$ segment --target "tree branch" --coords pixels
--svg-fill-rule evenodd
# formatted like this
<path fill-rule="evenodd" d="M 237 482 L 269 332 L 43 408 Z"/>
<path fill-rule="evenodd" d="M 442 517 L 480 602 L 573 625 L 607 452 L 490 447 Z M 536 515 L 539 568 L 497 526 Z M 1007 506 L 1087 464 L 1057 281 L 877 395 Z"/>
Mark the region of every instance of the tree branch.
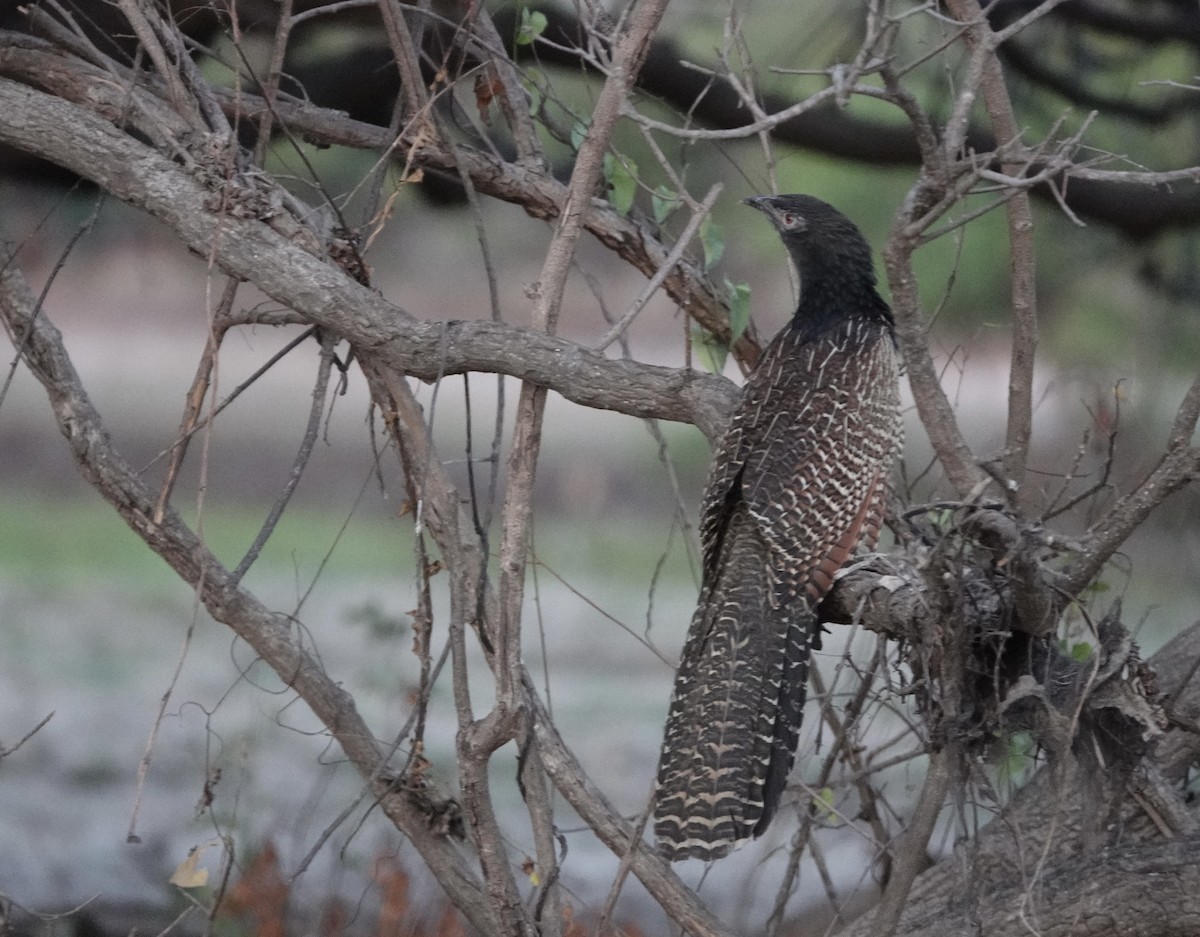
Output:
<path fill-rule="evenodd" d="M 82 475 L 148 546 L 197 591 L 208 612 L 242 638 L 311 709 L 374 791 L 390 819 L 413 843 L 458 908 L 484 933 L 496 933 L 496 922 L 476 879 L 456 847 L 430 821 L 431 790 L 392 789 L 385 767 L 384 752 L 358 712 L 352 698 L 305 649 L 291 617 L 268 609 L 252 593 L 234 584 L 228 571 L 169 506 L 158 523 L 154 522 L 155 495 L 114 449 L 63 345 L 60 333 L 36 307 L 34 300 L 7 251 L 0 259 L 0 316 L 23 361 L 45 389 L 60 429 L 66 438 Z"/>
<path fill-rule="evenodd" d="M 1062 572 L 1061 585 L 1068 595 L 1076 595 L 1095 578 L 1111 557 L 1146 518 L 1171 495 L 1200 477 L 1200 447 L 1192 447 L 1191 440 L 1200 421 L 1200 375 L 1196 375 L 1177 410 L 1168 436 L 1165 454 L 1135 488 L 1124 496 L 1088 531 L 1076 556 Z"/>
<path fill-rule="evenodd" d="M 1013 506 L 1030 507 L 1029 495 L 1024 484 L 1029 445 L 1032 431 L 1033 373 L 1038 334 L 1032 212 L 1028 191 L 1021 189 L 1010 195 L 1005 204 L 1010 246 L 1010 275 L 1013 315 L 1013 331 L 1008 390 L 1008 414 L 1003 461 L 1005 472 L 1006 495 Z M 983 51 L 981 86 L 992 127 L 998 139 L 1006 142 L 1019 140 L 1021 131 L 1014 112 L 995 47 L 999 39 L 994 36 L 977 0 L 948 0 L 949 8 L 964 27 L 964 39 L 968 47 Z M 1021 162 L 1001 159 L 1001 170 L 1008 176 L 1018 176 L 1027 169 Z M 1016 29 L 1037 13 L 1048 12 L 1053 3 L 1045 3 L 1010 27 Z"/>
<path fill-rule="evenodd" d="M 464 592 L 479 616 L 476 626 L 492 632 L 498 611 L 497 595 L 482 581 L 482 559 L 470 516 L 466 513 L 465 502 L 448 477 L 429 440 L 424 422 L 403 381 L 387 375 L 386 367 L 368 353 L 362 357 L 364 367 L 375 388 L 385 387 L 398 412 L 397 429 L 414 465 L 422 468 L 411 475 L 417 483 L 426 521 L 451 571 L 462 569 L 477 570 L 476 577 L 453 587 L 452 596 Z M 548 777 L 594 832 L 618 857 L 629 853 L 635 833 L 589 779 L 559 734 L 527 675 L 522 671 L 520 704 L 533 715 L 534 748 Z M 632 858 L 632 871 L 671 917 L 695 937 L 729 937 L 730 932 L 704 908 L 698 897 L 682 883 L 662 858 L 638 841 Z"/>
<path fill-rule="evenodd" d="M 1126 937 L 1192 937 L 1200 928 L 1200 865 L 1194 860 L 1200 837 L 1185 838 L 1125 844 L 1090 855 L 1059 855 L 1042 869 L 1036 886 L 1018 873 L 982 878 L 975 887 L 922 891 L 905 909 L 897 933 L 906 937 L 955 937 L 967 933 L 978 933 L 982 921 L 987 937 L 1028 937 L 1032 934 L 1078 937 L 1114 933 Z M 872 937 L 880 932 L 874 928 L 874 917 L 868 916 L 850 928 L 845 937 Z M 954 865 L 953 858 L 942 864 Z"/>
<path fill-rule="evenodd" d="M 211 193 L 181 167 L 123 133 L 89 110 L 0 78 L 0 106 L 9 117 L 0 127 L 0 140 L 61 163 L 168 225 L 192 251 L 213 257 L 227 273 L 255 284 L 266 294 L 358 346 L 372 349 L 394 368 L 430 381 L 444 375 L 476 371 L 507 374 L 547 386 L 576 403 L 647 417 L 693 422 L 711 438 L 719 433 L 738 390 L 728 380 L 684 369 L 664 368 L 605 358 L 570 342 L 526 329 L 489 322 L 421 322 L 304 248 L 312 246 L 288 217 L 273 216 L 263 220 L 217 215 L 206 206 Z"/>
<path fill-rule="evenodd" d="M 478 192 L 518 205 L 536 219 L 556 218 L 567 200 L 567 187 L 538 165 L 510 163 L 461 144 L 443 144 L 421 133 L 397 143 L 385 128 L 351 119 L 339 111 L 320 109 L 282 94 L 274 106 L 277 119 L 300 137 L 320 143 L 383 151 L 410 147 L 406 157 L 415 165 L 452 174 L 468 173 Z M 188 128 L 157 96 L 140 87 L 114 87 L 110 74 L 30 36 L 0 31 L 0 73 L 115 120 L 133 103 L 149 115 L 137 127 L 155 139 L 162 139 L 164 127 L 177 135 Z M 647 223 L 621 215 L 603 203 L 593 202 L 583 222 L 590 234 L 644 275 L 652 278 L 665 264 L 670 252 Z M 669 267 L 662 287 L 699 325 L 726 342 L 731 336 L 725 299 L 714 291 L 700 267 L 684 259 Z M 266 105 L 261 99 L 245 93 L 211 89 L 228 113 L 255 112 Z M 746 367 L 752 366 L 762 349 L 751 334 L 743 334 L 730 351 Z M 12 143 L 87 178 L 93 178 L 50 153 Z"/>

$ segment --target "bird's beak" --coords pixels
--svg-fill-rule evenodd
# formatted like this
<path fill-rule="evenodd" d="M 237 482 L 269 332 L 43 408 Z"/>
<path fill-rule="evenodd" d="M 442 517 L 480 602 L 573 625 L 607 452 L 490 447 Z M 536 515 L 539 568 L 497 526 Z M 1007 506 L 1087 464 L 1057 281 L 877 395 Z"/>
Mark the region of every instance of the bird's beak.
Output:
<path fill-rule="evenodd" d="M 750 206 L 765 212 L 770 212 L 771 204 L 773 200 L 771 196 L 758 195 L 760 196 L 753 196 L 742 199 L 742 203 Z"/>
<path fill-rule="evenodd" d="M 742 199 L 742 203 L 757 209 L 767 215 L 773 225 L 779 228 L 779 219 L 774 197 L 767 195 L 760 195 L 758 196 L 753 196 Z"/>

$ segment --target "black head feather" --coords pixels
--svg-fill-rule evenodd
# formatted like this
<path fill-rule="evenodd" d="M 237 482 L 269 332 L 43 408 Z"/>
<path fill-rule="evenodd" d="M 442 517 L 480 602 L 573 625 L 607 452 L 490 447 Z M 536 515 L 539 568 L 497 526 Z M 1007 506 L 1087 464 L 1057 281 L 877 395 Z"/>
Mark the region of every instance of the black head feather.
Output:
<path fill-rule="evenodd" d="M 800 299 L 797 318 L 814 321 L 858 315 L 881 319 L 891 327 L 892 321 L 890 309 L 878 295 L 871 248 L 855 224 L 833 206 L 810 195 L 793 194 L 774 196 L 757 196 L 745 199 L 744 203 L 763 211 L 779 233 L 795 265 L 800 278 Z"/>

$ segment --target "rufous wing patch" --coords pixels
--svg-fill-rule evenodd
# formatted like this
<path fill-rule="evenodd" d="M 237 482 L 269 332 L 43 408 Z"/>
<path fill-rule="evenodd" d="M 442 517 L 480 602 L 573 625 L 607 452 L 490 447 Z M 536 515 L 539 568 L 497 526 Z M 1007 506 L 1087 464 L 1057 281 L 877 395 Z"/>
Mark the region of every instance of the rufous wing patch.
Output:
<path fill-rule="evenodd" d="M 810 572 L 806 590 L 814 603 L 821 601 L 832 587 L 835 574 L 852 556 L 861 542 L 873 547 L 878 535 L 883 513 L 882 480 L 882 470 L 877 468 L 872 477 L 860 506 L 851 522 L 818 563 Z"/>

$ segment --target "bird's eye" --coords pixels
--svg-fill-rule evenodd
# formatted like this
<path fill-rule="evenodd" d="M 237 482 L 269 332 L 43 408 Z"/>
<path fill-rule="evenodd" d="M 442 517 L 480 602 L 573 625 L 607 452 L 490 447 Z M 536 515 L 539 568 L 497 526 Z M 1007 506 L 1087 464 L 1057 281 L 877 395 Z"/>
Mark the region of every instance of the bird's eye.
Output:
<path fill-rule="evenodd" d="M 796 215 L 790 212 L 786 212 L 781 216 L 781 220 L 784 226 L 790 229 L 796 226 L 798 220 Z"/>

